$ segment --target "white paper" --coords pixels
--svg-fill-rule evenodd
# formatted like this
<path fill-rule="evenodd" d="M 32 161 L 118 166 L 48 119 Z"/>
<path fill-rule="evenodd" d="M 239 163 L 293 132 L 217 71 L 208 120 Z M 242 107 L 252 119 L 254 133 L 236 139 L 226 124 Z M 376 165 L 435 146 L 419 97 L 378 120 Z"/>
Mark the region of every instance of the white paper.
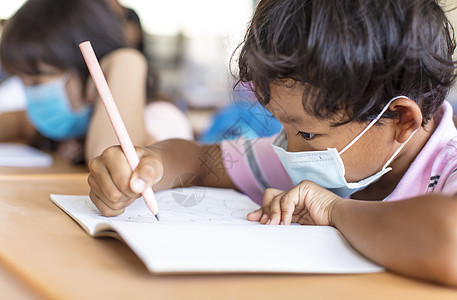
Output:
<path fill-rule="evenodd" d="M 53 161 L 52 156 L 39 150 L 32 147 L 24 144 L 8 143 L 0 143 L 0 167 L 47 167 L 51 166 Z"/>
<path fill-rule="evenodd" d="M 128 207 L 123 215 L 110 218 L 103 217 L 98 211 L 87 196 L 73 196 L 51 195 L 51 200 L 79 222 L 89 233 L 94 234 L 97 228 L 113 228 L 139 257 L 151 272 L 165 273 L 232 272 L 315 273 L 357 273 L 378 272 L 384 270 L 362 256 L 351 247 L 338 230 L 332 227 L 322 226 L 268 226 L 246 220 L 246 214 L 259 207 L 251 199 L 233 190 L 198 187 L 156 192 L 160 213 L 160 222 L 156 222 L 141 198 Z"/>

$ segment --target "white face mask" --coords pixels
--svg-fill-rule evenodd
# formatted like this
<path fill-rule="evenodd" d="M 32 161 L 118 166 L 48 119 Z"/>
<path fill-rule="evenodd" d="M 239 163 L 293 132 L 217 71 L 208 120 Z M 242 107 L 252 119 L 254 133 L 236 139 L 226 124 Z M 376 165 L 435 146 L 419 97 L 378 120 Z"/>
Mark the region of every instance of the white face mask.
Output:
<path fill-rule="evenodd" d="M 374 120 L 371 121 L 362 132 L 355 137 L 350 143 L 339 152 L 334 148 L 329 148 L 323 151 L 287 152 L 287 139 L 284 130 L 279 133 L 272 145 L 275 151 L 295 186 L 303 180 L 309 180 L 327 189 L 341 197 L 345 198 L 377 181 L 385 174 L 392 169 L 388 166 L 406 144 L 412 137 L 418 129 L 416 129 L 406 141 L 402 143 L 389 160 L 385 164 L 380 171 L 369 177 L 357 182 L 348 183 L 345 178 L 345 168 L 340 155 L 348 149 L 368 130 L 374 125 L 385 112 L 393 101 L 399 98 L 408 98 L 404 96 L 399 96 L 390 100 Z"/>

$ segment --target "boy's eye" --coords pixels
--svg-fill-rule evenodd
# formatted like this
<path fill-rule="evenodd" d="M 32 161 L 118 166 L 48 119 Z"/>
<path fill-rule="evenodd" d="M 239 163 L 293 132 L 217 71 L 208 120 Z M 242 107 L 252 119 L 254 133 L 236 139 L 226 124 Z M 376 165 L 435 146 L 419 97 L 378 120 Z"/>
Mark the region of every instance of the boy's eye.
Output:
<path fill-rule="evenodd" d="M 306 140 L 310 140 L 314 138 L 316 135 L 312 133 L 298 131 L 296 135 L 299 136 L 300 136 Z"/>

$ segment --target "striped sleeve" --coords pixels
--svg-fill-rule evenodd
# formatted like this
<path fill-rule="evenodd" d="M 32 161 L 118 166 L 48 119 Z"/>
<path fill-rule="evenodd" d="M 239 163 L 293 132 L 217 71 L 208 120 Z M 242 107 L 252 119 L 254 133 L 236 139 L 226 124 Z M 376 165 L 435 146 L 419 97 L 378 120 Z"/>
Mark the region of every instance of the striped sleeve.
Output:
<path fill-rule="evenodd" d="M 231 179 L 238 188 L 260 205 L 262 204 L 264 189 L 272 187 L 284 190 L 290 190 L 293 186 L 291 180 L 273 149 L 271 144 L 275 137 L 269 137 L 259 139 L 247 140 L 242 138 L 235 140 L 228 140 L 221 143 L 222 154 L 225 167 Z"/>

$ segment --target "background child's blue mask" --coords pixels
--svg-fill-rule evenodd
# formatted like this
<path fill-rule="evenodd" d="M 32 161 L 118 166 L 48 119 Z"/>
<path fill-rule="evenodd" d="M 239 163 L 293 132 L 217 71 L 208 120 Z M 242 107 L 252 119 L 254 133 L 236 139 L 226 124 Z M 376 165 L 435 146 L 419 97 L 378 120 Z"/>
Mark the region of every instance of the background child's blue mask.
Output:
<path fill-rule="evenodd" d="M 68 139 L 81 137 L 85 135 L 87 131 L 92 113 L 92 109 L 88 106 L 78 111 L 73 111 L 70 105 L 68 97 L 65 89 L 65 85 L 68 79 L 67 75 L 51 82 L 35 86 L 25 86 L 25 92 L 27 103 L 27 114 L 31 122 L 42 135 L 51 139 L 58 141 Z"/>

